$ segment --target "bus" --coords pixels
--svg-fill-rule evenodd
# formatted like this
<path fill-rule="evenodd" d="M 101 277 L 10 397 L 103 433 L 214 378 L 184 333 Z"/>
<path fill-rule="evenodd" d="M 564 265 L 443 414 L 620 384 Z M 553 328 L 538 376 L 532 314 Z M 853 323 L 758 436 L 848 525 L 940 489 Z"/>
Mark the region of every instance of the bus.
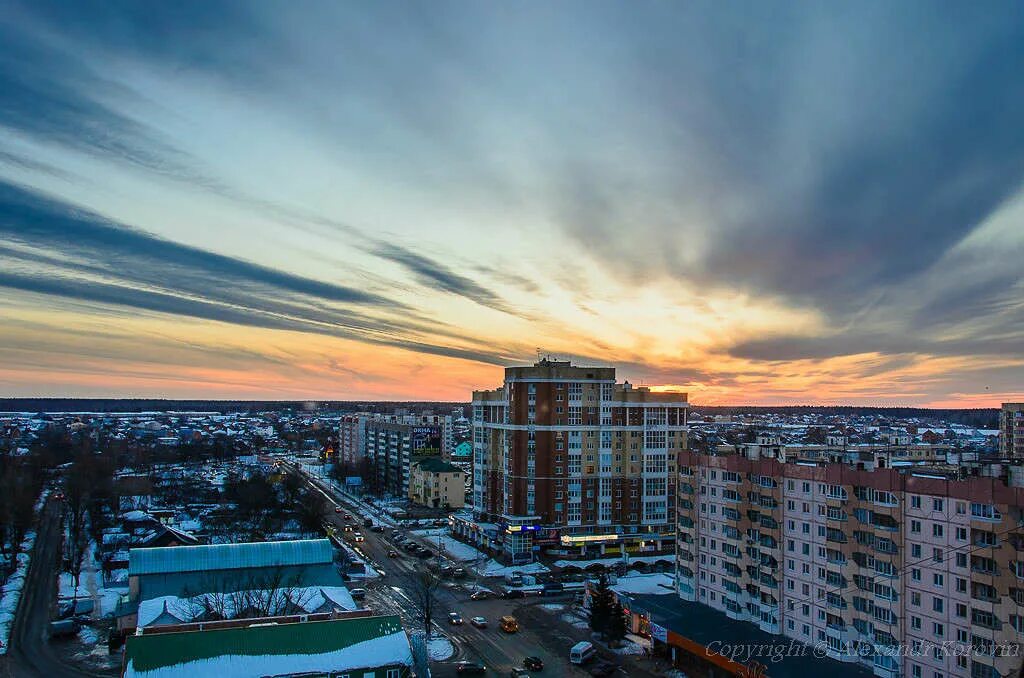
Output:
<path fill-rule="evenodd" d="M 593 644 L 586 641 L 582 641 L 573 646 L 570 650 L 570 662 L 577 665 L 582 665 L 595 655 L 597 651 Z"/>

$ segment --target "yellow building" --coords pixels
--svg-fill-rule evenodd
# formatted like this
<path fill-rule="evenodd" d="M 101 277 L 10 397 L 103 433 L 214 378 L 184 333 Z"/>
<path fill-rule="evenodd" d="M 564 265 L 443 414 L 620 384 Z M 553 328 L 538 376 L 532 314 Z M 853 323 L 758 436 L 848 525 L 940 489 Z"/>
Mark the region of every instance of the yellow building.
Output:
<path fill-rule="evenodd" d="M 415 503 L 434 508 L 463 508 L 465 498 L 465 473 L 459 468 L 434 456 L 413 462 L 410 467 L 409 492 L 408 497 Z"/>

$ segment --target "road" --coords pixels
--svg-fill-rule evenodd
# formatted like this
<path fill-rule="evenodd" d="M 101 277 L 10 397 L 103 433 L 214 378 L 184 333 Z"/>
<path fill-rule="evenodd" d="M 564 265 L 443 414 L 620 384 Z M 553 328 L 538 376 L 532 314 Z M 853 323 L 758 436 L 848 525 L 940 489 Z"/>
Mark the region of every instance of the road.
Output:
<path fill-rule="evenodd" d="M 589 675 L 568 662 L 568 650 L 576 640 L 567 636 L 560 637 L 556 631 L 521 623 L 519 633 L 507 634 L 498 628 L 497 620 L 504 615 L 510 614 L 519 617 L 526 606 L 540 604 L 542 599 L 505 600 L 498 598 L 479 601 L 470 601 L 470 591 L 465 583 L 445 580 L 436 593 L 433 614 L 435 628 L 451 639 L 456 646 L 456 655 L 443 662 L 431 662 L 432 674 L 440 678 L 456 675 L 455 662 L 465 660 L 481 662 L 489 669 L 489 675 L 508 675 L 513 667 L 521 667 L 523 658 L 530 656 L 540 657 L 545 663 L 544 675 Z M 384 576 L 366 583 L 366 606 L 378 612 L 399 615 L 408 629 L 422 628 L 421 612 L 409 591 L 415 590 L 419 569 L 426 566 L 423 560 L 395 547 L 391 527 L 379 534 L 360 527 L 366 539 L 361 543 L 348 543 L 359 554 L 385 572 Z M 352 515 L 352 521 L 345 521 L 343 514 L 331 513 L 328 520 L 340 530 L 346 522 L 354 522 L 361 527 L 363 518 L 357 506 L 347 498 L 335 496 L 331 489 L 292 465 L 292 471 L 300 473 L 305 480 L 325 495 L 333 506 L 340 506 Z M 460 612 L 466 622 L 462 626 L 448 625 L 447 614 L 452 611 Z M 469 624 L 469 618 L 482 615 L 488 622 L 487 629 L 479 629 Z M 420 542 L 436 553 L 437 545 L 422 537 Z M 388 557 L 388 550 L 398 550 L 399 557 Z M 400 530 L 403 535 L 416 538 L 405 530 Z M 544 598 L 542 602 L 563 602 Z"/>
<path fill-rule="evenodd" d="M 108 677 L 113 674 L 91 673 L 62 662 L 47 638 L 47 626 L 52 617 L 56 598 L 56 580 L 58 572 L 61 543 L 61 503 L 50 498 L 39 517 L 36 541 L 10 636 L 11 647 L 1 666 L 3 675 L 16 677 L 31 676 L 83 678 Z"/>

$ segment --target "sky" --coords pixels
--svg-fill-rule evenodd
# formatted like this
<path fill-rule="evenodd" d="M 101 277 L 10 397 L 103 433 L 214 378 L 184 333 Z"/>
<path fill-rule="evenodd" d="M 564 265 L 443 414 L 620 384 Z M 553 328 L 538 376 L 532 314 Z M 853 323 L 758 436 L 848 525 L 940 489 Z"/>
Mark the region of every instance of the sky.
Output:
<path fill-rule="evenodd" d="M 540 354 L 617 367 L 620 380 L 688 393 L 696 404 L 841 404 L 982 407 L 1024 398 L 1024 4 L 1012 2 L 934 4 L 914 2 L 429 2 L 0 2 L 0 396 L 468 400 L 472 389 L 496 387 L 506 365 L 529 364 Z"/>

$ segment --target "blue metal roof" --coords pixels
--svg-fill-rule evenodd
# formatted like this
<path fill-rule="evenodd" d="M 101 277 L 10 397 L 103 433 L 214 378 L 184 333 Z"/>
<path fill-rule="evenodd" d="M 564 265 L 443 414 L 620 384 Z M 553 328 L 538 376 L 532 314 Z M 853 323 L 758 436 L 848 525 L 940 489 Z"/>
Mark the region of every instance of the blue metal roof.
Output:
<path fill-rule="evenodd" d="M 129 576 L 168 573 L 225 570 L 266 567 L 329 564 L 333 561 L 334 549 L 328 539 L 261 542 L 134 549 L 129 552 Z"/>

